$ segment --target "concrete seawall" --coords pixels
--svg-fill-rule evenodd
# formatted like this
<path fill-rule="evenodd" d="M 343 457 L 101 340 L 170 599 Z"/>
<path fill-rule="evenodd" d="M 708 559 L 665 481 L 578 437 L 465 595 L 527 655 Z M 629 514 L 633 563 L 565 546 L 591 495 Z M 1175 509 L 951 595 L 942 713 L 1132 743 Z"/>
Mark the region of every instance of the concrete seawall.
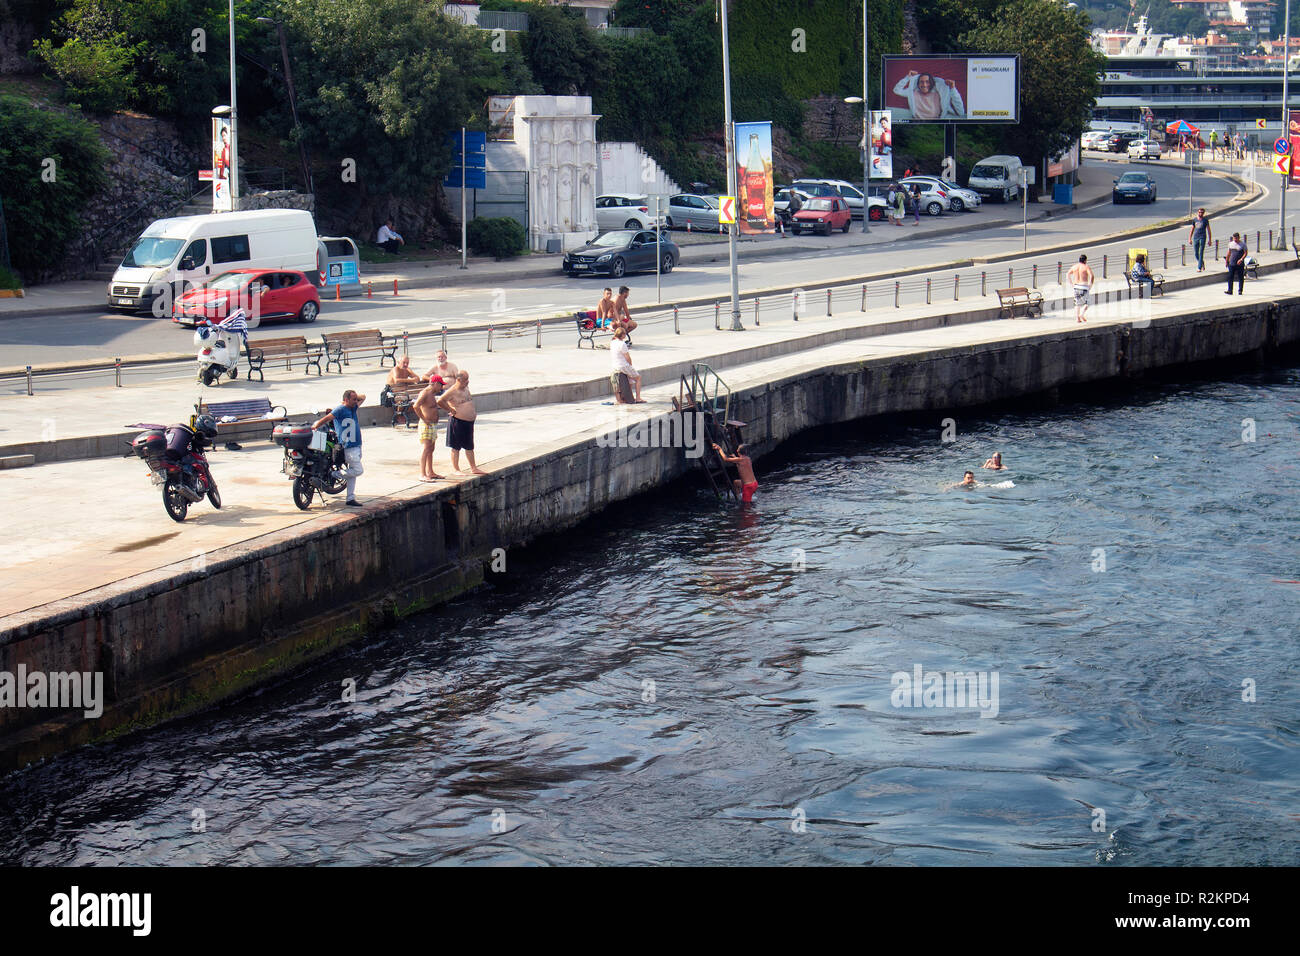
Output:
<path fill-rule="evenodd" d="M 325 514 L 302 525 L 205 554 L 201 562 L 175 565 L 2 620 L 0 672 L 101 671 L 107 702 L 99 720 L 85 720 L 80 713 L 0 707 L 0 769 L 9 769 L 80 744 L 104 739 L 208 706 L 462 593 L 482 581 L 493 549 L 513 547 L 566 527 L 695 468 L 679 449 L 603 447 L 594 439 L 610 428 L 609 422 L 496 463 L 491 475 L 438 491 L 415 488 L 375 502 L 360 515 Z M 974 344 L 940 348 L 899 348 L 894 354 L 846 362 L 809 354 L 788 356 L 779 378 L 734 370 L 732 417 L 748 422 L 747 441 L 761 454 L 806 429 L 892 413 L 948 410 L 1167 368 L 1268 352 L 1300 341 L 1300 298 L 1269 302 L 1238 302 L 1191 315 L 1154 317 L 1146 323 L 1107 323 L 1053 331 L 1025 330 L 1009 337 L 1001 324 Z"/>

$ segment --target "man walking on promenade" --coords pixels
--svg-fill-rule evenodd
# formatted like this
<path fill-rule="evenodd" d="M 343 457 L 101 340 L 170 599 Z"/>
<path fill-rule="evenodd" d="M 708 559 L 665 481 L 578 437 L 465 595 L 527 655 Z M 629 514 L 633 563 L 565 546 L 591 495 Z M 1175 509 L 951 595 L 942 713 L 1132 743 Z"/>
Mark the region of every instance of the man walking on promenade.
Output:
<path fill-rule="evenodd" d="M 437 404 L 450 413 L 447 431 L 447 443 L 451 451 L 451 462 L 454 470 L 460 473 L 459 453 L 465 451 L 471 473 L 478 475 L 488 474 L 476 465 L 474 450 L 474 428 L 476 413 L 473 397 L 468 386 L 469 374 L 463 370 L 458 373 L 456 383 L 437 400 Z"/>
<path fill-rule="evenodd" d="M 1247 252 L 1247 247 L 1240 237 L 1239 233 L 1234 232 L 1230 241 L 1226 258 L 1227 270 L 1227 289 L 1226 294 L 1232 295 L 1232 285 L 1235 277 L 1238 295 L 1244 294 L 1245 259 Z"/>
<path fill-rule="evenodd" d="M 436 441 L 436 428 L 439 418 L 437 398 L 445 388 L 440 382 L 432 382 L 421 391 L 412 406 L 420 420 L 419 439 L 421 446 L 421 481 L 429 482 L 443 479 L 433 469 L 433 457 Z"/>
<path fill-rule="evenodd" d="M 1086 315 L 1089 304 L 1090 289 L 1095 282 L 1095 274 L 1087 262 L 1087 254 L 1081 254 L 1078 261 L 1069 271 L 1068 278 L 1073 288 L 1075 302 L 1077 323 L 1086 322 Z"/>
<path fill-rule="evenodd" d="M 1204 271 L 1205 267 L 1204 260 L 1205 249 L 1211 238 L 1211 227 L 1204 208 L 1200 208 L 1192 222 L 1189 234 L 1189 238 L 1193 246 L 1194 254 L 1198 267 L 1197 271 Z"/>
<path fill-rule="evenodd" d="M 333 421 L 339 440 L 344 448 L 345 461 L 347 466 L 346 489 L 346 505 L 356 507 L 363 506 L 355 499 L 355 488 L 357 477 L 363 474 L 361 430 L 357 410 L 365 401 L 366 396 L 350 389 L 343 393 L 342 404 L 313 424 L 313 429 L 319 429 Z"/>

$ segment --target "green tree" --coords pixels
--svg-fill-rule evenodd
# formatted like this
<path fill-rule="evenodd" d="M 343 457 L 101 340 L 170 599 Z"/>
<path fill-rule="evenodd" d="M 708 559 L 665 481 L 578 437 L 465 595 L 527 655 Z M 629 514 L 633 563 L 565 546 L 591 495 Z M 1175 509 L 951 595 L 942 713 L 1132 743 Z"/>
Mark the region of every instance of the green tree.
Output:
<path fill-rule="evenodd" d="M 100 143 L 94 126 L 82 119 L 46 109 L 39 109 L 16 97 L 0 96 L 0 188 L 4 193 L 4 206 L 12 266 L 30 279 L 37 279 L 52 262 L 58 261 L 81 228 L 80 214 L 86 203 L 106 187 L 108 154 Z"/>
<path fill-rule="evenodd" d="M 1086 128 L 1100 85 L 1099 73 L 1104 69 L 1105 59 L 1091 48 L 1087 15 L 1065 7 L 1055 0 L 1010 0 L 998 6 L 991 16 L 957 39 L 969 53 L 1018 53 L 1020 57 L 1020 124 L 1005 127 L 1003 146 L 1029 164 L 1035 164 L 1044 157 L 1059 154 L 1078 138 Z"/>
<path fill-rule="evenodd" d="M 589 95 L 611 66 L 608 55 L 581 11 L 522 0 L 483 0 L 480 10 L 500 10 L 526 13 L 529 18 L 528 30 L 521 36 L 521 48 L 533 78 L 547 95 Z"/>

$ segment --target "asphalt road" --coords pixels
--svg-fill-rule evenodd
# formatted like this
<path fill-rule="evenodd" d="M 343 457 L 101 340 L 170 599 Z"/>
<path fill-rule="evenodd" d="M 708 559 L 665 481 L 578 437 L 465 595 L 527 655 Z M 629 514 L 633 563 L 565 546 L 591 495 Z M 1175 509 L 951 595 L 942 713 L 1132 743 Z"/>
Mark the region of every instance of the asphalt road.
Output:
<path fill-rule="evenodd" d="M 981 222 L 1008 219 L 1020 209 L 991 203 L 974 212 L 922 218 L 922 226 L 873 224 L 870 244 L 813 250 L 790 238 L 790 255 L 740 261 L 740 292 L 796 283 L 811 289 L 845 277 L 1013 252 L 1023 248 L 1022 226 L 981 227 Z M 371 327 L 418 332 L 459 324 L 506 323 L 593 308 L 603 286 L 616 284 L 604 277 L 564 277 L 557 270 L 555 277 L 449 288 L 414 290 L 404 296 L 324 302 L 320 318 L 313 326 L 266 324 L 255 334 L 291 334 Z M 192 332 L 165 320 L 112 313 L 0 322 L 0 367 L 191 350 Z M 1084 212 L 1029 224 L 1029 247 L 1076 242 L 1095 264 L 1104 252 L 1120 258 L 1131 241 L 1092 247 L 1090 238 L 1145 224 L 1186 217 L 1188 206 L 1188 173 L 1176 168 L 1147 166 L 1159 186 L 1156 204 L 1106 205 Z M 678 299 L 715 296 L 725 301 L 729 291 L 727 262 L 691 262 L 705 253 L 725 255 L 726 244 L 683 247 L 683 263 L 661 280 L 660 300 L 667 305 Z M 1215 235 L 1226 241 L 1232 230 L 1266 230 L 1277 223 L 1277 190 L 1229 223 L 1214 223 Z M 1233 196 L 1236 187 L 1220 178 L 1196 174 L 1193 181 L 1195 203 L 1213 205 Z M 626 276 L 634 315 L 656 305 L 656 276 Z M 449 350 L 461 353 L 486 349 L 486 334 L 466 334 L 450 338 Z M 1075 258 L 1066 252 L 1037 257 L 1042 284 L 1055 279 L 1057 261 Z M 193 379 L 192 366 L 133 371 L 132 375 Z M 924 302 L 923 278 L 910 277 L 900 294 L 900 303 Z M 571 344 L 575 334 L 570 326 L 545 330 L 545 344 Z M 516 338 L 495 337 L 494 348 L 534 347 L 532 333 Z M 1186 227 L 1164 239 L 1145 237 L 1140 243 L 1155 251 L 1163 242 L 1177 248 Z M 970 225 L 967 233 L 929 238 L 927 234 L 956 222 Z M 968 291 L 978 286 L 979 267 L 965 270 L 961 280 Z M 687 316 L 683 321 L 712 322 L 711 308 Z M 990 275 L 1006 279 L 1006 262 L 986 267 Z M 951 275 L 947 275 L 941 295 L 951 297 Z M 892 291 L 881 288 L 870 293 L 892 299 Z M 1116 175 L 1130 167 L 1120 163 L 1112 166 Z M 86 377 L 102 383 L 103 375 Z"/>

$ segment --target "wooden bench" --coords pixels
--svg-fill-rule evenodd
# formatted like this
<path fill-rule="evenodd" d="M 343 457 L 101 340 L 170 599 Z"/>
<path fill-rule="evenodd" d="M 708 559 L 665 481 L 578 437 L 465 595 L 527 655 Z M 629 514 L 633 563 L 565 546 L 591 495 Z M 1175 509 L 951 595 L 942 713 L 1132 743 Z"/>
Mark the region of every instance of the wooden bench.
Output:
<path fill-rule="evenodd" d="M 219 437 L 223 431 L 229 433 L 227 440 L 233 439 L 235 433 L 245 434 L 257 432 L 251 425 L 267 425 L 267 439 L 274 424 L 287 420 L 287 409 L 283 406 L 274 406 L 268 398 L 264 398 L 217 402 L 200 401 L 195 407 L 197 414 L 210 414 L 217 422 Z M 277 409 L 281 413 L 277 416 L 273 415 Z"/>
<path fill-rule="evenodd" d="M 1163 287 L 1165 279 L 1162 274 L 1152 273 L 1151 278 L 1152 295 L 1160 294 L 1163 295 Z M 1125 278 L 1131 294 L 1135 286 L 1137 286 L 1138 296 L 1142 298 L 1142 290 L 1141 286 L 1147 284 L 1146 280 L 1139 281 L 1133 278 L 1131 271 L 1125 271 Z"/>
<path fill-rule="evenodd" d="M 999 300 L 999 318 L 1015 318 L 1018 311 L 1022 310 L 1025 317 L 1041 316 L 1043 311 L 1043 294 L 1035 290 L 1030 290 L 1026 286 L 995 290 Z"/>
<path fill-rule="evenodd" d="M 594 311 L 579 311 L 574 314 L 578 335 L 577 347 L 581 348 L 582 341 L 588 342 L 594 350 L 597 346 L 594 340 L 595 336 L 608 336 L 612 338 L 614 327 L 611 321 L 602 327 L 597 327 Z M 625 337 L 629 345 L 633 343 L 629 332 Z"/>
<path fill-rule="evenodd" d="M 429 383 L 422 381 L 386 385 L 385 389 L 391 392 L 393 398 L 392 411 L 392 425 L 405 424 L 408 429 L 417 427 L 419 419 L 411 410 L 415 399 Z"/>
<path fill-rule="evenodd" d="M 286 370 L 291 370 L 293 361 L 300 358 L 304 362 L 304 371 L 314 367 L 318 374 L 323 374 L 320 363 L 324 348 L 323 344 L 315 343 L 308 343 L 304 336 L 253 340 L 248 343 L 249 375 L 257 374 L 259 381 L 264 381 L 263 366 L 267 359 L 284 359 Z"/>
<path fill-rule="evenodd" d="M 342 374 L 344 364 L 350 364 L 350 358 L 355 355 L 379 354 L 381 367 L 388 361 L 396 367 L 396 352 L 399 346 L 399 339 L 395 336 L 386 336 L 378 329 L 348 331 L 322 334 L 322 338 L 327 359 L 326 368 L 336 365 Z"/>

